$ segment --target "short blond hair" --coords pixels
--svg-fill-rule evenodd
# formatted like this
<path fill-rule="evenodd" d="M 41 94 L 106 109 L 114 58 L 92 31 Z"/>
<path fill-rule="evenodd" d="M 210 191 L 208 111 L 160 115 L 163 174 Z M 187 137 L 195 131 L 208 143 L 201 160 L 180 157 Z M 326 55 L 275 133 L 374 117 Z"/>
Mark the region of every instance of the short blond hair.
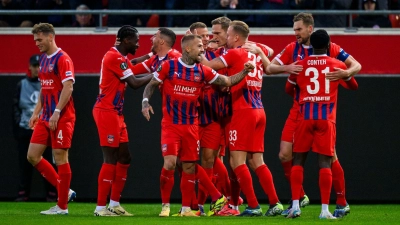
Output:
<path fill-rule="evenodd" d="M 228 28 L 231 21 L 228 17 L 222 16 L 224 17 L 219 17 L 211 21 L 211 24 L 214 25 L 219 25 L 217 24 L 221 25 L 221 28 L 226 32 Z"/>
<path fill-rule="evenodd" d="M 293 21 L 293 22 L 302 21 L 303 21 L 303 23 L 307 26 L 312 25 L 310 26 L 314 26 L 314 20 L 312 14 L 308 13 L 300 13 L 296 15 L 295 14 Z"/>
<path fill-rule="evenodd" d="M 32 34 L 37 34 L 41 32 L 46 35 L 51 34 L 55 35 L 55 31 L 53 25 L 48 23 L 39 23 L 34 25 L 32 30 Z"/>
<path fill-rule="evenodd" d="M 235 32 L 236 33 L 243 37 L 243 38 L 247 38 L 248 37 L 250 32 L 249 27 L 246 23 L 242 21 L 235 20 L 231 22 L 230 22 L 229 26 L 232 27 L 232 28 Z"/>

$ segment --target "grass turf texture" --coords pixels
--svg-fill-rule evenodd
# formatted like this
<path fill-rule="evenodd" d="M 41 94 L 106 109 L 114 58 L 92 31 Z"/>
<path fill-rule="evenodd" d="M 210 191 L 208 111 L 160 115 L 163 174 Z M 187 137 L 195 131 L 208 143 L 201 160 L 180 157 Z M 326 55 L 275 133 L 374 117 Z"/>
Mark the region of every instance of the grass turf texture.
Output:
<path fill-rule="evenodd" d="M 301 217 L 294 219 L 287 219 L 282 216 L 270 217 L 221 217 L 211 217 L 189 218 L 175 217 L 161 218 L 157 216 L 161 209 L 161 204 L 123 204 L 123 207 L 129 212 L 133 213 L 134 217 L 96 217 L 92 215 L 96 205 L 95 203 L 80 203 L 74 202 L 69 205 L 69 215 L 39 215 L 40 211 L 49 209 L 54 203 L 31 202 L 27 203 L 0 202 L 0 224 L 60 224 L 64 225 L 99 224 L 144 224 L 148 225 L 153 224 L 183 224 L 198 225 L 211 224 L 216 225 L 221 224 L 228 225 L 239 224 L 241 225 L 250 224 L 319 224 L 333 222 L 351 224 L 398 224 L 400 215 L 400 205 L 351 205 L 351 213 L 344 218 L 335 221 L 329 220 L 320 220 L 318 217 L 322 206 L 315 204 L 302 209 L 302 213 Z M 178 212 L 180 208 L 180 204 L 172 204 L 171 209 L 171 214 Z M 263 211 L 265 213 L 268 207 L 262 203 Z M 330 205 L 330 210 L 333 214 L 334 205 Z M 244 208 L 245 207 L 241 207 L 241 212 Z"/>

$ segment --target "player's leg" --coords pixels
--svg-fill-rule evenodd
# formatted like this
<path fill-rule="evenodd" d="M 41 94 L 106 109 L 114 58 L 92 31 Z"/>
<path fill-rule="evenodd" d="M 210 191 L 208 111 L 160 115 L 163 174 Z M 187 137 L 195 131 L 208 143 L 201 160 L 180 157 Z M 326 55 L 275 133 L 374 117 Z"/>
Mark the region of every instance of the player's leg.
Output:
<path fill-rule="evenodd" d="M 175 155 L 166 155 L 162 158 L 164 158 L 164 162 L 160 177 L 160 188 L 162 203 L 162 209 L 159 215 L 161 217 L 168 217 L 170 213 L 170 198 L 171 194 L 174 184 L 174 175 L 177 162 L 177 156 Z"/>
<path fill-rule="evenodd" d="M 273 180 L 273 177 L 268 167 L 264 162 L 263 155 L 262 151 L 257 153 L 248 153 L 247 156 L 250 168 L 255 172 L 264 191 L 268 197 L 270 206 L 265 215 L 268 216 L 273 216 L 280 215 L 283 210 L 283 206 L 280 202 L 276 192 Z"/>
<path fill-rule="evenodd" d="M 319 183 L 321 199 L 322 207 L 321 213 L 319 217 L 321 219 L 335 219 L 329 211 L 329 203 L 331 191 L 332 184 L 332 180 L 331 161 L 332 157 L 320 154 L 318 156 L 318 160 L 320 169 L 319 174 Z"/>
<path fill-rule="evenodd" d="M 180 211 L 180 216 L 198 217 L 197 216 L 197 215 L 192 212 L 190 206 L 191 206 L 191 202 L 192 194 L 195 190 L 196 176 L 195 172 L 196 168 L 196 164 L 195 161 L 186 161 L 186 159 L 182 159 L 182 173 L 180 187 L 182 195 L 182 207 Z"/>
<path fill-rule="evenodd" d="M 292 154 L 294 155 L 293 162 L 293 166 L 291 170 L 290 182 L 291 186 L 292 198 L 292 206 L 288 213 L 287 218 L 295 218 L 300 216 L 301 214 L 300 205 L 301 187 L 303 183 L 304 171 L 304 164 L 306 160 L 308 152 L 306 149 L 308 148 L 303 148 L 303 149 L 303 151 L 295 152 Z"/>
<path fill-rule="evenodd" d="M 57 195 L 57 188 L 52 185 L 44 178 L 43 177 L 43 182 L 45 187 L 46 195 L 46 201 L 49 202 L 56 202 L 58 198 Z M 54 160 L 52 151 L 51 147 L 47 147 L 43 154 L 43 159 L 44 157 L 47 161 L 52 162 L 54 162 L 50 164 L 55 168 Z M 72 198 L 71 200 L 73 200 Z M 70 201 L 70 198 L 69 199 Z"/>
<path fill-rule="evenodd" d="M 341 214 L 344 210 L 344 215 L 346 215 L 351 212 L 350 211 L 350 207 L 345 197 L 345 180 L 344 171 L 340 163 L 339 162 L 336 151 L 336 147 L 335 149 L 335 153 L 332 159 L 331 169 L 332 171 L 332 175 L 333 185 L 336 195 L 337 199 L 336 200 L 336 208 L 333 214 L 336 217 L 341 217 Z"/>
<path fill-rule="evenodd" d="M 110 202 L 108 208 L 108 210 L 121 216 L 134 216 L 125 210 L 120 204 L 121 194 L 124 188 L 127 179 L 127 175 L 128 169 L 130 165 L 131 159 L 131 155 L 129 151 L 129 142 L 124 142 L 119 144 L 117 155 L 117 162 L 115 168 L 115 175 L 113 180 L 111 189 Z"/>

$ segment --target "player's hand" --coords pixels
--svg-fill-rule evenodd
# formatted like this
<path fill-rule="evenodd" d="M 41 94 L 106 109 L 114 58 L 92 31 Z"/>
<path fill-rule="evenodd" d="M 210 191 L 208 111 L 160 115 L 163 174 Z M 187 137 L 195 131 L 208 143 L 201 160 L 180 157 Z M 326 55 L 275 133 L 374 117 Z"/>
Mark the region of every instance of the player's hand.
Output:
<path fill-rule="evenodd" d="M 29 123 L 29 127 L 33 130 L 37 123 L 38 123 L 39 117 L 38 115 L 33 114 L 31 118 L 30 119 Z"/>
<path fill-rule="evenodd" d="M 216 40 L 212 39 L 210 40 L 209 41 L 207 45 L 207 50 L 212 51 L 218 49 L 218 42 L 217 44 Z"/>
<path fill-rule="evenodd" d="M 251 42 L 247 42 L 241 47 L 244 48 L 246 51 L 256 54 L 262 53 L 260 52 L 262 51 L 260 47 L 259 47 L 255 44 Z"/>
<path fill-rule="evenodd" d="M 147 119 L 148 122 L 150 119 L 150 111 L 153 115 L 154 113 L 154 112 L 151 106 L 148 102 L 149 101 L 144 101 L 142 104 L 142 112 L 143 116 Z"/>
<path fill-rule="evenodd" d="M 54 111 L 50 119 L 49 120 L 49 127 L 51 131 L 55 131 L 57 128 L 57 124 L 59 120 L 60 116 L 60 112 L 58 112 Z"/>
<path fill-rule="evenodd" d="M 255 68 L 255 64 L 253 62 L 249 61 L 248 62 L 244 64 L 244 70 L 248 71 L 246 72 L 250 72 Z"/>
<path fill-rule="evenodd" d="M 291 64 L 287 65 L 285 65 L 285 72 L 290 73 L 288 74 L 293 74 L 297 75 L 303 70 L 303 66 L 299 65 L 297 65 L 297 62 L 299 61 L 296 61 Z"/>
<path fill-rule="evenodd" d="M 325 77 L 326 77 L 326 79 L 333 81 L 343 79 L 345 79 L 349 77 L 349 75 L 347 71 L 348 70 L 344 70 L 340 68 L 336 68 L 336 66 L 334 69 L 335 71 L 327 73 Z"/>

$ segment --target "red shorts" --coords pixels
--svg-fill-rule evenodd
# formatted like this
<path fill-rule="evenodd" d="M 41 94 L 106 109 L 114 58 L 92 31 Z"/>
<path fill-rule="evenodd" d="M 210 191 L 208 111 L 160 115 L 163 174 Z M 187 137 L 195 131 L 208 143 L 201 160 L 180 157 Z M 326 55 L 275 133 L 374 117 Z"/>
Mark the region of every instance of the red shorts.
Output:
<path fill-rule="evenodd" d="M 163 157 L 169 155 L 174 155 L 180 157 L 180 161 L 197 161 L 199 158 L 199 150 L 200 146 L 199 135 L 199 125 L 178 125 L 167 123 L 161 123 L 161 149 Z"/>
<path fill-rule="evenodd" d="M 129 142 L 128 135 L 125 122 L 124 121 L 124 115 L 119 115 L 115 111 L 103 110 L 95 108 L 93 110 L 93 115 L 98 131 L 100 142 L 100 146 L 119 147 L 120 143 L 124 143 Z"/>
<path fill-rule="evenodd" d="M 204 125 L 199 125 L 199 129 L 200 147 L 203 148 L 208 148 L 214 150 L 218 150 L 220 145 L 221 135 L 221 127 L 219 123 L 217 122 L 212 122 L 212 123 Z"/>
<path fill-rule="evenodd" d="M 57 129 L 55 131 L 51 131 L 49 127 L 49 123 L 40 119 L 39 120 L 34 129 L 31 139 L 30 143 L 40 144 L 50 146 L 54 149 L 69 149 L 71 146 L 72 138 L 74 130 L 75 121 L 59 121 L 57 125 Z"/>
<path fill-rule="evenodd" d="M 336 137 L 336 126 L 333 122 L 326 120 L 298 120 L 298 126 L 294 135 L 294 145 L 293 152 L 297 152 L 301 153 L 304 152 L 308 152 L 311 148 L 312 151 L 322 155 L 333 156 L 334 152 Z"/>
<path fill-rule="evenodd" d="M 244 109 L 235 111 L 234 112 L 231 120 L 229 132 L 229 147 L 230 151 L 240 150 L 248 152 L 264 152 L 264 136 L 266 125 L 266 117 L 264 109 Z"/>
<path fill-rule="evenodd" d="M 226 148 L 228 146 L 229 140 L 228 141 L 229 134 L 229 130 L 231 118 L 231 116 L 226 116 L 228 117 L 221 118 L 221 133 L 220 146 L 220 150 L 219 155 L 221 156 L 225 156 Z"/>
<path fill-rule="evenodd" d="M 285 123 L 282 133 L 281 137 L 281 141 L 285 141 L 288 142 L 293 143 L 294 133 L 296 129 L 297 125 L 298 115 L 298 107 L 292 107 L 290 111 L 289 115 Z"/>

